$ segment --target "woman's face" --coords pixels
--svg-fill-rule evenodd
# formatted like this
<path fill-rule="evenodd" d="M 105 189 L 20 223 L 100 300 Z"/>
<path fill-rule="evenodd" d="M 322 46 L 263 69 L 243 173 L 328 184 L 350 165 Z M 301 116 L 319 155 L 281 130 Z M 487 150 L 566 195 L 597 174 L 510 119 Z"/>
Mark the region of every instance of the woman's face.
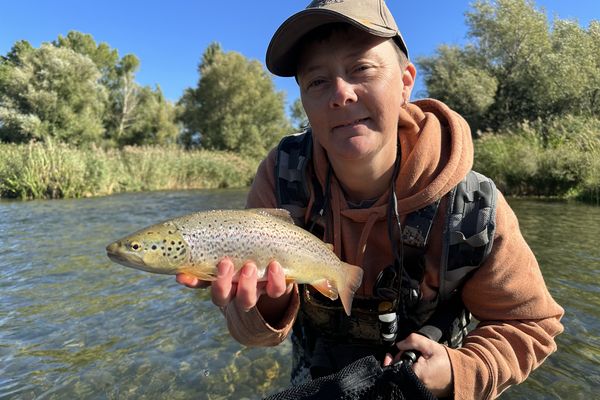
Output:
<path fill-rule="evenodd" d="M 314 137 L 327 152 L 329 158 L 333 161 L 369 161 L 377 157 L 395 157 L 395 143 L 397 139 L 397 127 L 400 108 L 409 97 L 414 81 L 415 70 L 412 64 L 402 72 L 394 42 L 388 39 L 376 37 L 354 28 L 335 30 L 328 38 L 308 44 L 301 53 L 297 77 L 300 86 L 301 100 L 312 128 Z"/>

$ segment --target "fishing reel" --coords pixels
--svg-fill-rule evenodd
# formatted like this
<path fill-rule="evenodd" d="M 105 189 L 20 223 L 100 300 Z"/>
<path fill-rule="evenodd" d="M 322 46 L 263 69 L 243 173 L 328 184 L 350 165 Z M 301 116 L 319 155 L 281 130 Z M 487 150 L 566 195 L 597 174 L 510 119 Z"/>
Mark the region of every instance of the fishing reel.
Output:
<path fill-rule="evenodd" d="M 381 339 L 386 342 L 392 344 L 394 343 L 398 334 L 398 322 L 399 318 L 406 320 L 410 311 L 415 308 L 422 296 L 420 284 L 423 274 L 419 280 L 411 278 L 405 270 L 400 268 L 397 264 L 392 264 L 383 269 L 379 274 L 373 288 L 373 295 L 382 300 L 379 309 L 379 316 L 381 335 Z"/>

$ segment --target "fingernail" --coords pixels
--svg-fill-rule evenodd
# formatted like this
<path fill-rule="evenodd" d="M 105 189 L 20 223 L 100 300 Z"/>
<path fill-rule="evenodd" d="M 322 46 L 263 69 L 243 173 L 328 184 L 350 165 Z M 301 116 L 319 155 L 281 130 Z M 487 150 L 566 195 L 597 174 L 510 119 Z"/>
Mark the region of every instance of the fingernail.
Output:
<path fill-rule="evenodd" d="M 232 267 L 231 263 L 227 262 L 228 263 L 221 263 L 218 265 L 217 272 L 218 277 L 222 277 L 228 275 L 230 272 Z"/>
<path fill-rule="evenodd" d="M 197 278 L 193 278 L 192 280 L 186 283 L 186 286 L 191 288 L 195 288 L 198 285 L 199 281 Z"/>
<path fill-rule="evenodd" d="M 281 266 L 277 263 L 271 263 L 269 271 L 274 274 L 281 272 L 280 271 Z"/>
<path fill-rule="evenodd" d="M 256 270 L 256 266 L 252 264 L 248 264 L 243 268 L 242 272 L 243 276 L 249 278 L 253 276 L 255 274 Z"/>

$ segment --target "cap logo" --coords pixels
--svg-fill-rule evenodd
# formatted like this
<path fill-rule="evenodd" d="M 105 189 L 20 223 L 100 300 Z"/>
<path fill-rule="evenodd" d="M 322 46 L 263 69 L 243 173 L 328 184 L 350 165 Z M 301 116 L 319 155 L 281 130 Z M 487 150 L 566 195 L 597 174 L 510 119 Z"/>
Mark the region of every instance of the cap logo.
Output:
<path fill-rule="evenodd" d="M 311 8 L 324 7 L 330 4 L 341 3 L 345 2 L 343 1 L 345 0 L 315 0 L 311 2 L 307 8 Z"/>

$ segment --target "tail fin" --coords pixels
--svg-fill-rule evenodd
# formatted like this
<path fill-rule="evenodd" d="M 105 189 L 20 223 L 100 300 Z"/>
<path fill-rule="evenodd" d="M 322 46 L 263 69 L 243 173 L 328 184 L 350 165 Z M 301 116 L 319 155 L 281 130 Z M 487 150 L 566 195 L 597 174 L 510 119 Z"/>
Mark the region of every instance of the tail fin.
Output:
<path fill-rule="evenodd" d="M 347 263 L 343 263 L 342 274 L 338 286 L 339 296 L 345 311 L 347 315 L 350 315 L 353 298 L 356 291 L 360 286 L 363 278 L 363 272 L 362 268 Z"/>

